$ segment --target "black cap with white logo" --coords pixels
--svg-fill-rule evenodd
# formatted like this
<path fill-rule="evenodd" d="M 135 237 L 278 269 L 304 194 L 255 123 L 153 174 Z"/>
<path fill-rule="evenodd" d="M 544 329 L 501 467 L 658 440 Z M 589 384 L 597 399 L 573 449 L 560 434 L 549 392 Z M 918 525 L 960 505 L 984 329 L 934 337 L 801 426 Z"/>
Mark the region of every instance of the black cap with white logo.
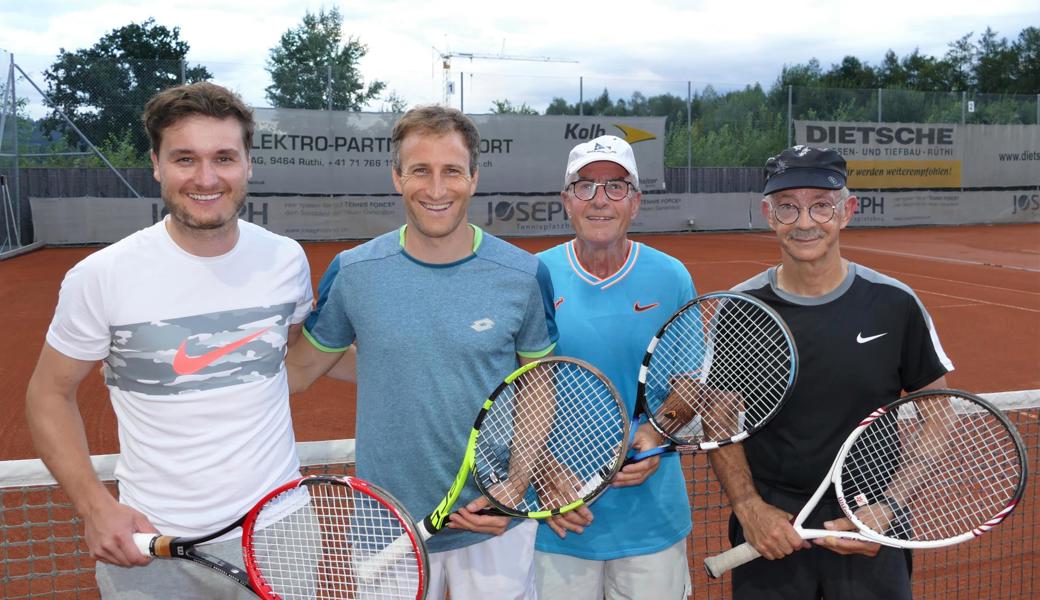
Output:
<path fill-rule="evenodd" d="M 765 166 L 766 180 L 763 196 L 782 190 L 799 188 L 840 189 L 845 186 L 847 177 L 846 162 L 840 154 L 831 148 L 826 148 L 797 145 L 782 152 L 778 155 L 768 159 Z"/>

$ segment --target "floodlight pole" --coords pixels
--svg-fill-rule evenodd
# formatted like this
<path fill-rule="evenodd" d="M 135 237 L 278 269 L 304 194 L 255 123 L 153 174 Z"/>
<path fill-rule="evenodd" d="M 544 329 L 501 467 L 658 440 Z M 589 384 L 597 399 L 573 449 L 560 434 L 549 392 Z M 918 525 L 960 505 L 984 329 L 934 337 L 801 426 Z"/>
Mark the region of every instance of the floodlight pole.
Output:
<path fill-rule="evenodd" d="M 579 92 L 578 113 L 579 116 L 583 116 L 583 76 L 579 76 Z"/>
<path fill-rule="evenodd" d="M 13 144 L 14 166 L 13 172 L 14 208 L 15 227 L 19 229 L 20 235 L 21 219 L 20 211 L 21 205 L 20 182 L 20 152 L 18 134 L 17 99 L 15 84 L 16 79 L 14 75 L 15 61 L 13 52 L 10 57 L 9 77 L 11 110 L 13 117 L 14 127 Z"/>
<path fill-rule="evenodd" d="M 687 120 L 686 124 L 687 134 L 687 172 L 686 193 L 689 194 L 692 190 L 692 82 L 688 81 L 687 98 Z"/>
<path fill-rule="evenodd" d="M 792 111 L 793 97 L 793 85 L 788 84 L 788 91 L 787 114 L 787 147 L 791 147 L 793 145 L 792 141 L 793 131 Z"/>

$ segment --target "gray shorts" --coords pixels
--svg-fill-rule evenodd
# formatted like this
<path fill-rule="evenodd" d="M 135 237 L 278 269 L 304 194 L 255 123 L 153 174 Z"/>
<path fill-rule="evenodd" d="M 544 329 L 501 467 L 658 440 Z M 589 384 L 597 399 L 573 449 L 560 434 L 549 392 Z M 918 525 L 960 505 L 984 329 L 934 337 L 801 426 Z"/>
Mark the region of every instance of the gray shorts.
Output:
<path fill-rule="evenodd" d="M 222 600 L 256 600 L 256 596 L 250 591 L 212 569 L 184 560 L 155 558 L 147 566 L 135 567 L 122 567 L 100 562 L 96 563 L 96 579 L 102 598 L 106 600 L 168 600 L 172 598 L 192 598 Z M 241 539 L 237 539 L 200 546 L 200 551 L 210 554 L 243 568 Z"/>

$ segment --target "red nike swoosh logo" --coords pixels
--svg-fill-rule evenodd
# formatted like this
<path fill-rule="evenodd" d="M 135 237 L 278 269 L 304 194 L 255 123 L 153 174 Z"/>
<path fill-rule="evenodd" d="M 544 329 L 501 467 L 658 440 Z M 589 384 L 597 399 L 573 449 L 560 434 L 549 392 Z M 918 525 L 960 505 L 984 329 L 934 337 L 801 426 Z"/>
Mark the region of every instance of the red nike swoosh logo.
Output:
<path fill-rule="evenodd" d="M 633 307 L 636 312 L 643 312 L 654 308 L 660 305 L 656 302 L 648 305 L 642 306 L 636 301 Z"/>
<path fill-rule="evenodd" d="M 218 359 L 241 347 L 265 333 L 271 327 L 267 327 L 255 333 L 198 356 L 189 356 L 186 352 L 187 339 L 181 343 L 173 360 L 173 371 L 179 375 L 188 375 L 193 374 L 210 365 Z"/>
<path fill-rule="evenodd" d="M 561 306 L 564 301 L 564 297 L 561 297 L 556 300 L 554 304 L 554 308 L 557 309 Z"/>

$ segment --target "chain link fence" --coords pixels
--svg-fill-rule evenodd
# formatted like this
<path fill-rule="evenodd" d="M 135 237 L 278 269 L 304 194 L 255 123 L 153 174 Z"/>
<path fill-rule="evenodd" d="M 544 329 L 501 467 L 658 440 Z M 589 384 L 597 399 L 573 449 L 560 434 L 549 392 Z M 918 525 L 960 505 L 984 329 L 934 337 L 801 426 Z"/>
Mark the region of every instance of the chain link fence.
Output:
<path fill-rule="evenodd" d="M 795 87 L 715 86 L 701 82 L 617 79 L 464 71 L 470 63 L 458 62 L 454 71 L 410 71 L 411 78 L 429 81 L 431 93 L 439 100 L 473 114 L 510 110 L 531 113 L 663 116 L 667 119 L 664 163 L 669 169 L 673 191 L 696 192 L 695 185 L 704 178 L 695 169 L 736 167 L 759 168 L 768 157 L 794 142 L 793 123 L 799 120 L 975 124 L 1040 124 L 1040 95 L 1025 95 Z M 6 179 L 10 208 L 0 215 L 1 223 L 23 241 L 33 239 L 28 216 L 28 195 L 44 192 L 28 190 L 27 181 L 47 181 L 46 194 L 119 193 L 128 197 L 142 194 L 128 179 L 128 169 L 150 169 L 148 141 L 139 120 L 146 100 L 160 90 L 181 82 L 210 79 L 239 93 L 249 105 L 268 107 L 265 90 L 272 83 L 261 65 L 162 60 L 81 61 L 68 57 L 14 56 L 0 51 L 3 126 L 0 130 L 0 173 Z M 293 79 L 313 93 L 309 101 L 316 109 L 336 109 L 342 98 L 336 70 L 321 67 L 300 70 Z M 394 95 L 394 82 L 388 82 L 388 92 L 378 101 L 369 103 L 368 109 L 398 111 L 409 106 L 408 99 Z M 118 184 L 94 184 L 94 180 L 112 177 Z M 74 170 L 75 178 L 55 174 L 55 170 Z M 553 73 L 554 66 L 534 66 L 544 73 Z M 49 169 L 30 178 L 28 170 Z"/>

